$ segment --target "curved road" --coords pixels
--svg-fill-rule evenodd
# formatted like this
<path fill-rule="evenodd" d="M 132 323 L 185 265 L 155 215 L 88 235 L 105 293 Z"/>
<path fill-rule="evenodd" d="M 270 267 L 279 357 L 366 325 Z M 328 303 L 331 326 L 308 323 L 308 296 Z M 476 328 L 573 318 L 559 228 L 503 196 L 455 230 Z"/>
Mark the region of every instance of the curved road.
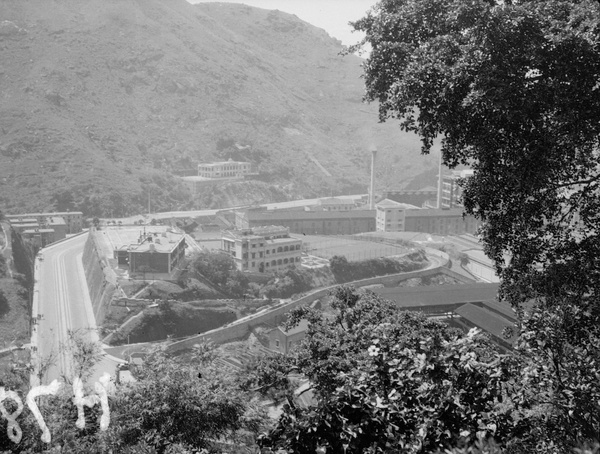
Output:
<path fill-rule="evenodd" d="M 37 323 L 37 365 L 54 355 L 56 359 L 43 377 L 42 384 L 48 384 L 54 379 L 71 382 L 73 378 L 72 356 L 64 348 L 67 343 L 69 330 L 80 331 L 86 340 L 99 341 L 94 315 L 82 263 L 83 249 L 88 236 L 83 234 L 40 250 L 43 261 L 35 261 L 38 265 L 36 271 L 38 307 L 39 319 Z M 105 356 L 93 371 L 91 382 L 97 381 L 104 372 L 109 372 L 113 377 L 117 363 L 113 358 Z"/>

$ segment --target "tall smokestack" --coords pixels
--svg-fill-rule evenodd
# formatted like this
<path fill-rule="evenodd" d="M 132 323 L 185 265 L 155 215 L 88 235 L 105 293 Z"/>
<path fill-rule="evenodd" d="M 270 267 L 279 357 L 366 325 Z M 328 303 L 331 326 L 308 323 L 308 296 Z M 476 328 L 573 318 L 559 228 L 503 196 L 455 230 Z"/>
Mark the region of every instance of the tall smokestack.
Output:
<path fill-rule="evenodd" d="M 375 167 L 377 150 L 374 145 L 369 148 L 372 154 L 371 171 L 370 194 L 369 192 L 370 209 L 373 210 L 375 209 Z"/>

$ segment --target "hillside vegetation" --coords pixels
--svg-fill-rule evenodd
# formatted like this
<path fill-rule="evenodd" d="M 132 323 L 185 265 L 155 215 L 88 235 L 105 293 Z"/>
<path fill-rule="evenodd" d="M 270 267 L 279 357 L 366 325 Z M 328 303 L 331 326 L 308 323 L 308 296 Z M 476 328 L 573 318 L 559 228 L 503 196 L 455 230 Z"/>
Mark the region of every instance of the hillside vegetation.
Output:
<path fill-rule="evenodd" d="M 9 212 L 79 209 L 90 215 L 118 216 L 141 211 L 151 201 L 153 210 L 200 207 L 206 200 L 194 200 L 175 175 L 193 172 L 199 160 L 250 159 L 264 184 L 271 186 L 273 199 L 366 190 L 370 162 L 369 145 L 378 146 L 379 188 L 400 183 L 431 167 L 432 158 L 419 157 L 417 136 L 403 133 L 395 126 L 376 123 L 377 106 L 362 104 L 361 58 L 340 55 L 341 43 L 315 27 L 285 13 L 227 4 L 190 4 L 183 0 L 88 0 L 29 0 L 0 3 L 0 82 L 2 97 L 0 108 L 0 203 Z M 270 197 L 266 189 L 256 197 Z M 234 196 L 244 189 L 232 188 Z"/>

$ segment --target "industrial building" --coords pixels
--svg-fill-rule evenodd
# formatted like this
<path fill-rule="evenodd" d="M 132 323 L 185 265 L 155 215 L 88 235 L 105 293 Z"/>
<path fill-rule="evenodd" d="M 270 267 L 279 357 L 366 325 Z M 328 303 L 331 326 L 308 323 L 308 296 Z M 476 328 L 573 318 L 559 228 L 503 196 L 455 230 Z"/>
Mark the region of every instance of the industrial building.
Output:
<path fill-rule="evenodd" d="M 236 228 L 245 229 L 266 225 L 280 225 L 288 228 L 291 233 L 318 235 L 335 235 L 371 232 L 376 230 L 375 219 L 375 210 L 336 210 L 314 211 L 286 210 L 267 210 L 264 206 L 236 211 Z"/>
<path fill-rule="evenodd" d="M 288 228 L 281 226 L 272 226 L 267 226 L 236 230 L 227 230 L 222 232 L 221 250 L 232 256 L 238 270 L 252 272 L 273 272 L 283 270 L 291 265 L 300 266 L 302 250 L 302 240 L 290 237 Z"/>
<path fill-rule="evenodd" d="M 63 218 L 59 216 L 37 217 L 28 217 L 29 215 L 22 215 L 25 217 L 19 217 L 11 216 L 10 222 L 13 229 L 23 237 L 33 242 L 33 244 L 39 247 L 44 247 L 50 244 L 65 238 L 68 230 L 67 224 Z"/>
<path fill-rule="evenodd" d="M 46 221 L 50 218 L 62 218 L 66 227 L 66 234 L 72 234 L 81 232 L 83 227 L 83 212 L 48 212 L 46 213 L 29 213 L 14 215 L 6 215 L 5 217 L 13 224 L 20 222 L 26 219 L 35 220 L 38 224 L 43 225 L 49 223 Z"/>

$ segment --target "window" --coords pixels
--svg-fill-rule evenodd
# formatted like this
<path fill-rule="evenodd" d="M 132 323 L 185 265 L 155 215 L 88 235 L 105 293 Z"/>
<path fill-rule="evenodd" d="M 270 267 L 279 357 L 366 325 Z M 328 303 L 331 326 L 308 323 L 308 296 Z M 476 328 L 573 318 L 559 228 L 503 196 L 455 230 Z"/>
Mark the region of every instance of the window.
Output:
<path fill-rule="evenodd" d="M 256 248 L 256 244 L 252 244 L 252 248 Z"/>
<path fill-rule="evenodd" d="M 257 253 L 252 252 L 254 253 L 251 253 L 251 258 L 254 259 L 256 254 Z"/>
<path fill-rule="evenodd" d="M 275 344 L 276 348 L 280 349 L 279 348 L 280 346 L 280 342 L 279 340 L 275 340 Z"/>
<path fill-rule="evenodd" d="M 255 262 L 252 262 L 251 265 L 251 267 L 255 267 Z"/>

